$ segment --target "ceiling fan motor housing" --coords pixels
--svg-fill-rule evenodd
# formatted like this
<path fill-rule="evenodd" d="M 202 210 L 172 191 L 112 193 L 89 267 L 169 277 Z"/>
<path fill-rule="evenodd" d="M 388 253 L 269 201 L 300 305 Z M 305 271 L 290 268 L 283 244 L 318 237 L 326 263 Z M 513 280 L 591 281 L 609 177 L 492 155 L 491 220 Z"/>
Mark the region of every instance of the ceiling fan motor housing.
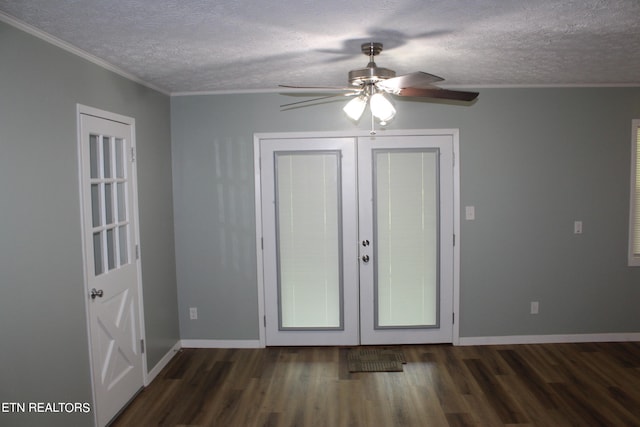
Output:
<path fill-rule="evenodd" d="M 369 43 L 363 43 L 361 46 L 362 53 L 370 57 L 370 61 L 365 69 L 353 70 L 349 72 L 349 83 L 353 86 L 372 85 L 377 82 L 391 78 L 396 76 L 395 71 L 385 68 L 378 67 L 373 60 L 373 57 L 377 55 L 382 51 L 383 47 L 382 43 L 371 42 Z"/>
<path fill-rule="evenodd" d="M 377 82 L 391 78 L 396 76 L 395 71 L 385 68 L 377 67 L 374 62 L 370 62 L 367 67 L 363 69 L 353 70 L 349 72 L 349 83 L 353 86 L 360 86 L 368 84 L 374 84 Z"/>

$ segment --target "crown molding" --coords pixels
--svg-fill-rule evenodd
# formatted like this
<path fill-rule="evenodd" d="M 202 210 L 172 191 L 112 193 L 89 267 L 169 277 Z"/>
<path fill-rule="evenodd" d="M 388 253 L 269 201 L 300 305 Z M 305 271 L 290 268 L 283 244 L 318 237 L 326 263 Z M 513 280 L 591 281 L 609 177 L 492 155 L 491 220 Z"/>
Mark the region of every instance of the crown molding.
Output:
<path fill-rule="evenodd" d="M 0 11 L 0 21 L 12 26 L 57 47 L 62 49 L 86 60 L 105 69 L 115 73 L 127 79 L 162 93 L 169 96 L 171 92 L 145 81 L 138 77 L 104 60 L 81 49 L 69 43 L 43 31 L 12 16 Z"/>

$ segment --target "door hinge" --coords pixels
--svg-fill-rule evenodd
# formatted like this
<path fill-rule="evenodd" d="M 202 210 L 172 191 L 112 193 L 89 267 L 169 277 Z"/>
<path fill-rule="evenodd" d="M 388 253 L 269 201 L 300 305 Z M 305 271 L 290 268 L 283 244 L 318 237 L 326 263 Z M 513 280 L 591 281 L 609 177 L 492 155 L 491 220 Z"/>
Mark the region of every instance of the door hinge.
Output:
<path fill-rule="evenodd" d="M 455 313 L 452 313 L 452 324 L 455 324 Z"/>
<path fill-rule="evenodd" d="M 140 251 L 139 246 L 140 245 L 136 244 L 135 249 L 135 254 L 136 260 L 140 258 Z"/>
<path fill-rule="evenodd" d="M 266 316 L 267 315 L 263 316 L 263 322 L 265 329 L 266 327 Z"/>
<path fill-rule="evenodd" d="M 136 152 L 135 147 L 131 147 L 131 162 L 135 162 L 136 160 Z"/>
<path fill-rule="evenodd" d="M 263 251 L 264 247 L 264 240 L 265 239 L 261 238 L 261 248 Z"/>
<path fill-rule="evenodd" d="M 141 353 L 145 353 L 145 350 L 144 339 L 141 339 L 140 341 L 141 349 Z"/>
<path fill-rule="evenodd" d="M 456 236 L 457 235 L 453 234 L 453 246 L 456 246 Z"/>

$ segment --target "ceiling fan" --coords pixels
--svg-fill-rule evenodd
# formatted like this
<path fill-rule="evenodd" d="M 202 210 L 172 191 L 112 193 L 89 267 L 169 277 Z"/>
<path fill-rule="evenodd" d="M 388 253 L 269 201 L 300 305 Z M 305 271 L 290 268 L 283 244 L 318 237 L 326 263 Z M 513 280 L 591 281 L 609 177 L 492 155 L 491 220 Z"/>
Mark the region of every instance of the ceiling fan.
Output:
<path fill-rule="evenodd" d="M 444 80 L 443 78 L 423 72 L 417 72 L 396 76 L 395 71 L 377 66 L 374 59 L 383 49 L 383 43 L 369 42 L 361 45 L 361 52 L 369 57 L 369 62 L 365 68 L 353 70 L 348 73 L 350 87 L 326 87 L 279 85 L 281 87 L 299 89 L 318 89 L 337 93 L 331 95 L 280 105 L 284 108 L 340 96 L 355 97 L 342 108 L 348 116 L 355 121 L 359 120 L 368 104 L 371 110 L 373 124 L 373 117 L 377 118 L 380 124 L 384 125 L 395 116 L 395 110 L 387 95 L 390 94 L 395 96 L 445 99 L 460 101 L 472 101 L 477 98 L 479 92 L 458 91 L 443 89 L 432 84 Z"/>

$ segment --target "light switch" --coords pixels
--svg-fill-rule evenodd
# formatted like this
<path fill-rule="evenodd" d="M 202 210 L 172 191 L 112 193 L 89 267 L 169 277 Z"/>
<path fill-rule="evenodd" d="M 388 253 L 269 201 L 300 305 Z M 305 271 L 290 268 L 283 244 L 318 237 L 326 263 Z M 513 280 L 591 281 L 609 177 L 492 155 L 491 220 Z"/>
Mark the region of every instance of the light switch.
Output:
<path fill-rule="evenodd" d="M 538 314 L 539 312 L 539 302 L 537 301 L 531 301 L 530 308 L 530 313 L 533 314 Z"/>
<path fill-rule="evenodd" d="M 473 206 L 466 206 L 465 209 L 465 219 L 468 220 L 475 220 L 475 207 Z"/>

